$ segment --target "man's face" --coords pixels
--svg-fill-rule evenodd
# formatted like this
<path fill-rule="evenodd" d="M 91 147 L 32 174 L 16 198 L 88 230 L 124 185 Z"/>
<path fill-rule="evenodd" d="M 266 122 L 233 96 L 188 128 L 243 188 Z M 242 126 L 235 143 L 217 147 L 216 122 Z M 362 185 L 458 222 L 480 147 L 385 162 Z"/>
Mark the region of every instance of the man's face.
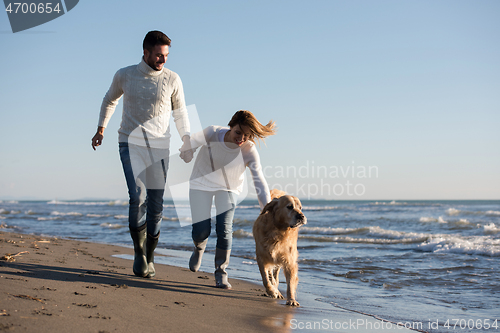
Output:
<path fill-rule="evenodd" d="M 157 71 L 161 71 L 167 59 L 169 53 L 169 49 L 168 45 L 157 45 L 150 51 L 144 48 L 144 61 L 153 69 Z"/>

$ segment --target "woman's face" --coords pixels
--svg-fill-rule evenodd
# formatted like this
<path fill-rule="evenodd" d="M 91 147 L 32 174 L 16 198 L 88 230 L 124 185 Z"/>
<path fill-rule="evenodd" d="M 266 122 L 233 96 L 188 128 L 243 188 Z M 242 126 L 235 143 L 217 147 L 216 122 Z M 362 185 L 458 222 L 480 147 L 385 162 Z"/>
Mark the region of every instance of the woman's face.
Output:
<path fill-rule="evenodd" d="M 227 143 L 234 144 L 240 147 L 251 138 L 251 132 L 249 127 L 244 125 L 241 126 L 238 124 L 232 127 L 231 127 L 226 136 L 224 141 Z"/>

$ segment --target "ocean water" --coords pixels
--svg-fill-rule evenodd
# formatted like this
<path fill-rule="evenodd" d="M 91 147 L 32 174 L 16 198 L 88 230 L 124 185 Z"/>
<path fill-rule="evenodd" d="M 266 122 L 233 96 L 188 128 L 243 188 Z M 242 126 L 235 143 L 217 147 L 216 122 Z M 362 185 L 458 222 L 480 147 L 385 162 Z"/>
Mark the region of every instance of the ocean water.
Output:
<path fill-rule="evenodd" d="M 344 309 L 366 314 L 395 323 L 422 323 L 414 328 L 432 332 L 459 332 L 500 331 L 500 201 L 303 201 L 303 211 L 309 222 L 300 229 L 298 245 L 300 255 L 298 301 L 306 295 L 328 307 Z M 0 224 L 5 231 L 54 236 L 96 242 L 131 246 L 127 220 L 128 208 L 127 201 L 0 201 Z M 243 201 L 236 209 L 233 231 L 234 235 L 230 276 L 246 277 L 260 283 L 255 257 L 252 225 L 260 211 L 256 201 Z M 187 266 L 187 259 L 192 248 L 189 204 L 174 206 L 172 202 L 165 201 L 159 248 L 178 258 L 163 257 L 161 262 Z M 215 246 L 215 233 L 213 230 L 207 249 L 208 255 L 201 268 L 209 272 L 213 269 L 209 257 Z M 283 293 L 287 289 L 284 284 L 280 288 Z"/>

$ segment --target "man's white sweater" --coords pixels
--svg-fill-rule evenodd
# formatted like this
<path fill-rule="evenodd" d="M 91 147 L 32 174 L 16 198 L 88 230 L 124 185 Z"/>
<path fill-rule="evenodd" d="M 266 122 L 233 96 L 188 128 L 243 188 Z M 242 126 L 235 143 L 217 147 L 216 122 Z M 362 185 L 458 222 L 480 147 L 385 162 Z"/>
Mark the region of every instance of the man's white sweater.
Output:
<path fill-rule="evenodd" d="M 160 72 L 153 69 L 142 60 L 139 64 L 126 67 L 117 71 L 111 85 L 102 102 L 98 126 L 106 127 L 122 95 L 124 95 L 122 120 L 119 130 L 119 142 L 127 142 L 143 146 L 147 145 L 143 133 L 147 134 L 149 146 L 153 148 L 169 148 L 170 142 L 170 134 L 169 121 L 172 114 L 181 139 L 184 135 L 189 135 L 190 127 L 186 107 L 182 83 L 178 74 L 164 67 Z"/>

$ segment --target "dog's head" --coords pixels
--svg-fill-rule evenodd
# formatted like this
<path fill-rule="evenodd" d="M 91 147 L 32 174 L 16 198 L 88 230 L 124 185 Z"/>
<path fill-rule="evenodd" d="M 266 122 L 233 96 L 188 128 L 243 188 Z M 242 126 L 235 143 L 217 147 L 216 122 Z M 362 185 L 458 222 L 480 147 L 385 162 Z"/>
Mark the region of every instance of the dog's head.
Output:
<path fill-rule="evenodd" d="M 276 189 L 272 189 L 270 190 L 271 200 L 272 200 L 276 198 L 282 197 L 283 196 L 287 193 L 281 190 Z"/>
<path fill-rule="evenodd" d="M 273 221 L 276 227 L 281 230 L 285 230 L 289 228 L 297 228 L 307 223 L 307 219 L 301 211 L 302 207 L 300 200 L 296 197 L 288 195 L 285 195 L 274 199 L 265 206 L 261 214 L 264 214 L 268 212 L 273 215 Z"/>

